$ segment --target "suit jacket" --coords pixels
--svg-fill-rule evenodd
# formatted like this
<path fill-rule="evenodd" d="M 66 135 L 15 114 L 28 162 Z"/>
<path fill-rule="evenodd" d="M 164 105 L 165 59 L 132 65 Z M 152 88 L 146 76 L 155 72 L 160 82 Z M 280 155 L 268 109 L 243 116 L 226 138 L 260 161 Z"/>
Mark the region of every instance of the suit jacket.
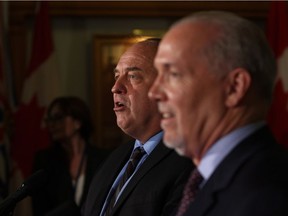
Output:
<path fill-rule="evenodd" d="M 191 171 L 194 166 L 189 159 L 178 156 L 174 150 L 168 149 L 161 141 L 147 158 L 139 169 L 134 175 L 129 183 L 119 198 L 113 210 L 112 215 L 123 216 L 152 216 L 169 215 L 177 206 L 182 196 L 183 187 Z M 96 174 L 91 184 L 85 205 L 82 212 L 84 216 L 96 216 L 100 214 L 107 195 L 115 179 L 122 168 L 129 158 L 134 146 L 134 141 L 127 144 L 122 146 L 121 146 L 113 152 L 105 162 L 101 168 Z"/>
<path fill-rule="evenodd" d="M 274 139 L 267 127 L 263 127 L 248 137 L 237 146 L 232 151 L 219 165 L 204 186 L 198 193 L 194 202 L 190 206 L 185 216 L 191 215 L 196 216 L 284 216 L 288 216 L 288 157 L 287 153 Z"/>
<path fill-rule="evenodd" d="M 74 195 L 72 183 L 72 180 L 70 176 L 68 164 L 66 162 L 66 157 L 63 150 L 60 146 L 56 145 L 49 148 L 41 151 L 36 154 L 34 161 L 34 170 L 43 169 L 47 172 L 48 176 L 48 181 L 43 189 L 36 194 L 32 196 L 34 216 L 43 216 L 49 212 L 49 215 L 66 215 L 73 216 L 70 214 L 65 214 L 71 210 L 76 215 L 80 215 L 80 210 L 78 206 L 74 203 Z M 87 195 L 90 183 L 92 180 L 93 176 L 100 165 L 103 161 L 108 155 L 109 151 L 100 149 L 87 145 L 87 161 L 85 173 L 85 179 L 82 197 L 81 200 L 80 205 L 80 209 Z"/>

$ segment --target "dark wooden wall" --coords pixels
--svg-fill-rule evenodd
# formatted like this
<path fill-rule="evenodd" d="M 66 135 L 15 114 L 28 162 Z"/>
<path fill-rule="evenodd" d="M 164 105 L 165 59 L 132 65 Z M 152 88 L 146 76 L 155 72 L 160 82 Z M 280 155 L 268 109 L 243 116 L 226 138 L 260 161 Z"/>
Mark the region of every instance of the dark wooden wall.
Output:
<path fill-rule="evenodd" d="M 59 1 L 49 1 L 50 15 L 54 17 L 98 17 L 102 16 L 109 17 L 154 17 L 173 18 L 177 19 L 186 15 L 194 11 L 203 10 L 227 10 L 248 18 L 258 20 L 262 20 L 266 18 L 269 5 L 269 2 L 246 2 L 242 1 L 238 2 L 222 1 L 224 2 L 194 1 L 130 1 L 126 2 L 116 1 L 115 2 L 109 1 L 70 1 L 61 2 Z M 27 34 L 25 26 L 27 19 L 31 18 L 34 14 L 36 2 L 22 1 L 20 2 L 14 1 L 9 2 L 10 37 L 12 52 L 13 68 L 15 73 L 14 80 L 16 87 L 16 98 L 19 98 L 24 77 L 23 70 L 26 66 L 26 54 L 27 46 L 26 41 Z"/>

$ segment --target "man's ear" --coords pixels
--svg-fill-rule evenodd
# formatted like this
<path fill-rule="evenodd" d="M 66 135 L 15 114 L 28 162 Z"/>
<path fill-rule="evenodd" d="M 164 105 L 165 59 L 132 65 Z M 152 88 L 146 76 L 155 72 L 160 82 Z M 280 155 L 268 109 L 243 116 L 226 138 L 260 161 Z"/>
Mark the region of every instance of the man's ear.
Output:
<path fill-rule="evenodd" d="M 236 107 L 245 96 L 247 92 L 251 85 L 252 80 L 250 75 L 247 70 L 246 70 L 242 68 L 236 68 L 228 74 L 227 79 L 227 87 L 226 91 L 227 95 L 226 100 L 226 106 L 229 107 Z"/>

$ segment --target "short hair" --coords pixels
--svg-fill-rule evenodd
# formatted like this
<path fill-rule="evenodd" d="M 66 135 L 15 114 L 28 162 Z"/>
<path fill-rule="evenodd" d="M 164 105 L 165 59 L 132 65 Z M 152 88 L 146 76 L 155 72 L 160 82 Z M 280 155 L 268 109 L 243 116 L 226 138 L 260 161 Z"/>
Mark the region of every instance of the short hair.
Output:
<path fill-rule="evenodd" d="M 156 75 L 157 73 L 157 71 L 155 67 L 154 66 L 154 57 L 156 56 L 161 40 L 160 38 L 152 37 L 138 42 L 132 45 L 132 47 L 135 46 L 142 46 L 143 48 L 144 49 L 140 49 L 144 52 L 143 50 L 147 50 L 151 51 L 151 53 L 143 55 L 143 58 L 146 58 L 151 66 L 155 72 Z"/>
<path fill-rule="evenodd" d="M 173 26 L 183 23 L 203 22 L 217 27 L 221 31 L 215 38 L 215 40 L 211 41 L 206 48 L 204 48 L 203 52 L 211 66 L 213 71 L 219 73 L 220 76 L 238 67 L 246 69 L 250 74 L 253 81 L 253 85 L 264 99 L 271 101 L 276 75 L 276 62 L 272 51 L 262 30 L 255 24 L 230 12 L 218 11 L 207 11 L 205 12 L 197 12 L 177 22 Z"/>
<path fill-rule="evenodd" d="M 157 48 L 157 50 L 161 41 L 161 38 L 151 37 L 152 38 L 148 38 L 137 43 L 140 44 L 144 44 L 149 46 L 153 46 Z"/>
<path fill-rule="evenodd" d="M 66 97 L 58 97 L 53 100 L 50 104 L 47 110 L 47 116 L 49 117 L 53 108 L 57 106 L 64 115 L 70 116 L 77 120 L 81 122 L 81 126 L 79 130 L 80 133 L 83 138 L 87 141 L 88 141 L 91 135 L 93 130 L 93 126 L 89 108 L 83 100 L 75 96 L 68 96 Z"/>
<path fill-rule="evenodd" d="M 149 38 L 143 41 L 155 43 L 159 45 L 160 41 L 161 43 L 161 38 L 158 38 L 153 37 Z"/>

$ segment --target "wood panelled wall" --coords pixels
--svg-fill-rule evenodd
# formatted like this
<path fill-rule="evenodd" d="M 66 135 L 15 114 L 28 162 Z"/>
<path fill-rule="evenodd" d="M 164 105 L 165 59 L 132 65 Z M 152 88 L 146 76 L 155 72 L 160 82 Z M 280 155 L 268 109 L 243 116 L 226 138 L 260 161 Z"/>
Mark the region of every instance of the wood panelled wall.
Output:
<path fill-rule="evenodd" d="M 114 2 L 110 1 L 65 1 L 61 2 L 57 1 L 49 1 L 50 13 L 51 17 L 104 17 L 143 17 L 148 17 L 175 18 L 175 20 L 188 14 L 194 11 L 203 10 L 227 10 L 233 12 L 250 19 L 263 20 L 266 18 L 269 5 L 269 2 L 251 2 L 245 1 L 235 2 L 225 1 L 221 2 L 197 1 L 125 1 L 127 2 L 117 1 Z M 26 68 L 26 53 L 27 47 L 26 43 L 27 31 L 25 28 L 25 23 L 27 23 L 27 19 L 31 18 L 34 14 L 36 2 L 22 1 L 21 2 L 11 1 L 9 4 L 9 30 L 12 52 L 13 69 L 15 74 L 14 77 L 14 81 L 16 88 L 16 98 L 19 98 L 24 76 L 24 72 L 23 68 Z"/>

